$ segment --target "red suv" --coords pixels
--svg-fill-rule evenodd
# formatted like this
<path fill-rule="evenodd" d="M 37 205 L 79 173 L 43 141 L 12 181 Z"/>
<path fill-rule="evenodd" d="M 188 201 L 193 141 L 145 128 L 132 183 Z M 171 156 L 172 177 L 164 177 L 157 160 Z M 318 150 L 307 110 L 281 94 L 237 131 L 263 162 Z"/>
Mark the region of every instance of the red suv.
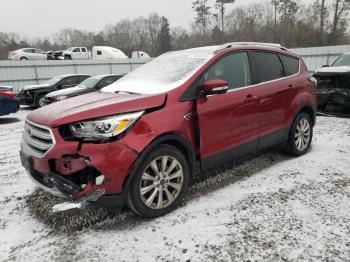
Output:
<path fill-rule="evenodd" d="M 140 67 L 101 91 L 73 98 L 50 105 L 29 114 L 27 118 L 21 148 L 21 161 L 37 184 L 50 192 L 70 199 L 69 205 L 56 207 L 56 211 L 85 206 L 91 202 L 110 207 L 127 204 L 134 212 L 145 217 L 157 217 L 174 209 L 180 202 L 192 177 L 225 161 L 284 142 L 292 155 L 299 156 L 308 152 L 311 143 L 316 109 L 316 81 L 309 73 L 302 59 L 279 45 L 260 43 L 232 43 L 219 46 L 204 47 L 167 53 Z"/>

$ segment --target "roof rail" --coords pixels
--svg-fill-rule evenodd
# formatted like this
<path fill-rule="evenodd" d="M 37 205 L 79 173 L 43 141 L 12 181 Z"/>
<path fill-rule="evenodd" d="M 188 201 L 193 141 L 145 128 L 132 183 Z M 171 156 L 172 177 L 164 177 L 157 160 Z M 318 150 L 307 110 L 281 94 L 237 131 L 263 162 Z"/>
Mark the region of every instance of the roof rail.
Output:
<path fill-rule="evenodd" d="M 233 47 L 233 46 L 250 45 L 261 46 L 277 48 L 284 50 L 287 50 L 287 48 L 282 46 L 282 45 L 275 43 L 256 42 L 233 42 L 231 43 L 227 43 L 220 46 L 219 50 L 220 50 Z"/>

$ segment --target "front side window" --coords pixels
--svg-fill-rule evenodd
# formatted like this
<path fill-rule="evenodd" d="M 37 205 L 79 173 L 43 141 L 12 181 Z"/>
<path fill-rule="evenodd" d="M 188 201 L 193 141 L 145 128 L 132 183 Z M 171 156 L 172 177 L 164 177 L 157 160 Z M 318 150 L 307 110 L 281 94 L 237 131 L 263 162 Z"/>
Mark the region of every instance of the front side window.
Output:
<path fill-rule="evenodd" d="M 72 51 L 75 52 L 80 52 L 80 48 L 76 48 Z"/>
<path fill-rule="evenodd" d="M 96 85 L 101 79 L 100 77 L 94 76 L 92 77 L 90 77 L 86 79 L 79 84 L 80 87 L 89 88 L 94 88 Z"/>
<path fill-rule="evenodd" d="M 204 74 L 204 81 L 218 79 L 227 81 L 229 84 L 229 89 L 232 89 L 246 86 L 251 85 L 251 74 L 248 56 L 246 52 L 239 52 L 241 53 L 236 53 L 228 55 L 221 59 Z"/>
<path fill-rule="evenodd" d="M 288 76 L 296 74 L 299 72 L 299 59 L 283 55 L 280 55 L 280 57 L 284 65 L 285 72 L 286 76 Z"/>
<path fill-rule="evenodd" d="M 33 49 L 24 49 L 23 51 L 26 53 L 35 53 L 35 50 Z"/>
<path fill-rule="evenodd" d="M 45 52 L 44 51 L 39 49 L 35 49 L 35 53 L 40 54 L 44 54 Z"/>
<path fill-rule="evenodd" d="M 68 77 L 64 79 L 63 79 L 60 84 L 63 85 L 71 85 L 75 83 L 75 79 L 77 78 L 73 77 Z"/>
<path fill-rule="evenodd" d="M 256 69 L 259 81 L 260 82 L 265 82 L 270 81 L 284 77 L 284 70 L 281 62 L 277 54 L 265 52 L 253 52 Z"/>

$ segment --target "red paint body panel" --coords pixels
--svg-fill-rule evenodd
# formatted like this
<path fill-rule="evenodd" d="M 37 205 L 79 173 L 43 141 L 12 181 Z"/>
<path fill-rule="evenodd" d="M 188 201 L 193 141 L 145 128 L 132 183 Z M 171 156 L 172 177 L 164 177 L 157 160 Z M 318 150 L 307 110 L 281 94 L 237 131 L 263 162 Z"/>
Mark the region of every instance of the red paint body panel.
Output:
<path fill-rule="evenodd" d="M 248 143 L 256 143 L 256 147 L 262 137 L 290 126 L 300 109 L 305 106 L 309 106 L 316 112 L 316 85 L 307 79 L 311 77 L 302 61 L 299 75 L 284 78 L 276 81 L 254 85 L 247 88 L 241 88 L 228 93 L 195 100 L 181 102 L 180 98 L 211 65 L 228 53 L 245 50 L 264 50 L 299 57 L 288 51 L 265 47 L 243 46 L 237 46 L 219 51 L 189 79 L 182 85 L 165 94 L 147 95 L 102 93 L 98 92 L 72 98 L 45 107 L 28 114 L 28 120 L 51 128 L 56 141 L 55 146 L 42 158 L 32 157 L 35 170 L 45 174 L 51 173 L 49 161 L 53 159 L 61 159 L 63 155 L 76 154 L 90 159 L 92 166 L 105 176 L 106 182 L 104 186 L 106 193 L 110 195 L 122 193 L 124 184 L 135 162 L 143 151 L 156 139 L 167 134 L 176 134 L 185 139 L 192 148 L 198 159 L 204 159 Z M 68 123 L 105 116 L 148 109 L 159 108 L 144 115 L 122 139 L 116 141 L 102 144 L 93 144 L 83 143 L 78 153 L 78 142 L 69 142 L 64 140 L 58 132 L 59 127 Z M 193 118 L 184 118 L 192 113 Z"/>
<path fill-rule="evenodd" d="M 257 142 L 259 135 L 259 118 L 260 114 L 259 109 L 259 104 L 257 100 L 247 98 L 249 94 L 251 94 L 255 88 L 252 89 L 243 89 L 216 96 L 212 96 L 198 101 L 197 109 L 199 121 L 199 125 L 201 136 L 201 146 L 200 150 L 202 159 L 208 157 L 245 143 L 256 140 Z"/>
<path fill-rule="evenodd" d="M 75 97 L 43 107 L 34 111 L 28 115 L 28 119 L 34 122 L 44 125 L 54 127 L 78 121 L 128 112 L 131 112 L 160 106 L 165 102 L 166 94 L 154 95 L 126 94 L 99 92 L 95 92 Z"/>

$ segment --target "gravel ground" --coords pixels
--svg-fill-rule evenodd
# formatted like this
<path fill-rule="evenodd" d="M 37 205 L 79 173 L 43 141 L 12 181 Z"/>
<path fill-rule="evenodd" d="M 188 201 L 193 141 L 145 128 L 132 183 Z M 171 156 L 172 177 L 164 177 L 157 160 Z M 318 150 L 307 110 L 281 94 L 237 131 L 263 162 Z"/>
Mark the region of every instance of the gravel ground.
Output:
<path fill-rule="evenodd" d="M 327 117 L 319 117 L 315 132 L 314 142 L 310 153 L 300 158 L 289 158 L 278 148 L 255 155 L 251 155 L 207 172 L 193 183 L 181 207 L 166 216 L 151 220 L 140 219 L 127 210 L 121 210 L 114 212 L 92 206 L 84 210 L 74 210 L 57 214 L 51 213 L 51 206 L 62 201 L 34 187 L 20 164 L 18 153 L 24 118 L 29 110 L 22 110 L 8 118 L 0 117 L 0 176 L 2 180 L 0 188 L 0 261 L 154 261 L 262 261 L 350 261 L 350 119 Z"/>

